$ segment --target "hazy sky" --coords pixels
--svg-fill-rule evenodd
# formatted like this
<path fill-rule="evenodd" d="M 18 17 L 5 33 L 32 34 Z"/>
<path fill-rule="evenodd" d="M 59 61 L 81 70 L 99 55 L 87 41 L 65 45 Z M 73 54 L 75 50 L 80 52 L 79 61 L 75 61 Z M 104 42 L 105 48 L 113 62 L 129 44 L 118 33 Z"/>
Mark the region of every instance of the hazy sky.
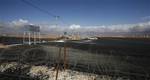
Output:
<path fill-rule="evenodd" d="M 60 16 L 61 19 L 63 19 L 63 23 L 65 24 L 69 24 L 88 25 L 105 25 L 124 24 L 133 24 L 135 23 L 142 22 L 144 18 L 145 18 L 150 16 L 150 0 L 25 0 L 37 6 L 42 9 L 47 11 L 52 14 Z M 32 23 L 53 23 L 55 18 L 25 3 L 21 0 L 0 0 L 0 21 L 8 22 L 11 21 L 21 19 L 27 20 L 31 22 Z"/>

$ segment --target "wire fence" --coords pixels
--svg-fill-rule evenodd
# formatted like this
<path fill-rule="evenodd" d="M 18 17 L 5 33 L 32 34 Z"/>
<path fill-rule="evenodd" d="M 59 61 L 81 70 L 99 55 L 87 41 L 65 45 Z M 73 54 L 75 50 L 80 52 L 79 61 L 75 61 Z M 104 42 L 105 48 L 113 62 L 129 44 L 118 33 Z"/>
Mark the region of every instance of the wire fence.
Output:
<path fill-rule="evenodd" d="M 76 48 L 81 48 L 83 46 L 82 44 L 73 46 L 61 44 L 61 45 L 56 44 L 54 45 L 46 44 L 42 44 L 38 45 L 22 45 L 16 46 L 6 49 L 1 50 L 0 59 L 1 67 L 0 65 L 1 71 L 0 75 L 7 76 L 4 78 L 11 77 L 15 77 L 16 75 L 17 80 L 37 80 L 37 79 L 41 80 L 44 78 L 45 80 L 49 78 L 50 77 L 48 74 L 44 74 L 42 71 L 37 73 L 40 74 L 38 75 L 33 77 L 29 76 L 31 75 L 31 68 L 33 68 L 33 66 L 45 66 L 49 68 L 49 69 L 53 68 L 55 68 L 51 70 L 56 73 L 50 73 L 55 75 L 54 80 L 58 80 L 62 74 L 61 75 L 62 71 L 69 71 L 67 70 L 77 71 L 81 72 L 88 73 L 88 76 L 91 76 L 92 74 L 101 75 L 105 76 L 103 75 L 111 76 L 111 80 L 113 80 L 122 77 L 123 80 L 127 79 L 132 80 L 148 80 L 150 79 L 149 75 L 150 71 L 149 66 L 148 64 L 146 67 L 144 62 L 150 60 L 146 57 L 141 59 L 141 58 L 128 55 L 127 53 L 122 51 L 122 52 L 115 50 L 105 50 L 100 48 L 100 47 L 94 51 L 93 50 L 93 45 L 86 45 L 89 47 L 86 49 L 78 49 Z M 11 62 L 16 62 L 17 64 L 15 67 L 13 66 L 8 67 L 5 63 L 9 63 Z M 94 79 L 88 79 L 91 80 L 102 80 L 97 78 L 92 78 Z M 6 71 L 1 69 L 6 68 Z M 40 75 L 40 76 L 45 75 L 42 77 L 37 77 Z M 119 55 L 115 54 L 117 53 L 121 53 Z M 143 60 L 143 66 L 142 63 L 141 63 Z M 44 73 L 48 73 L 48 70 L 47 72 Z"/>

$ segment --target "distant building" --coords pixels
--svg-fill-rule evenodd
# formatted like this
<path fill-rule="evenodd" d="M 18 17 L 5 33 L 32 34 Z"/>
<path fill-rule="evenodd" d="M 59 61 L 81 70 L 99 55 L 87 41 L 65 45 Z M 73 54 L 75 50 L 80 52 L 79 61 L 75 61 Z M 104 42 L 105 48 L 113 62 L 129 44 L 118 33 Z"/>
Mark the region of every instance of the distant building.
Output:
<path fill-rule="evenodd" d="M 99 38 L 95 37 L 90 37 L 87 39 L 93 40 L 97 40 Z"/>

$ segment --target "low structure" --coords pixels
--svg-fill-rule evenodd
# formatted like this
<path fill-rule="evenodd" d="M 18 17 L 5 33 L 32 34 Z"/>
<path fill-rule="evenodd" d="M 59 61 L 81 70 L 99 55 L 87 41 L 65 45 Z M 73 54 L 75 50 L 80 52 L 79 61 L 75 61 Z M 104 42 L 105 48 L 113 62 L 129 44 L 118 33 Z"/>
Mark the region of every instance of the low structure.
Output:
<path fill-rule="evenodd" d="M 40 43 L 41 42 L 40 37 L 41 39 L 40 32 L 40 26 L 32 25 L 26 25 L 24 26 L 25 30 L 23 34 L 23 44 L 29 43 L 27 44 L 31 45 L 32 43 L 37 44 L 35 43 Z M 26 39 L 26 38 L 28 38 L 27 42 Z M 33 38 L 33 42 L 32 39 L 31 38 Z"/>

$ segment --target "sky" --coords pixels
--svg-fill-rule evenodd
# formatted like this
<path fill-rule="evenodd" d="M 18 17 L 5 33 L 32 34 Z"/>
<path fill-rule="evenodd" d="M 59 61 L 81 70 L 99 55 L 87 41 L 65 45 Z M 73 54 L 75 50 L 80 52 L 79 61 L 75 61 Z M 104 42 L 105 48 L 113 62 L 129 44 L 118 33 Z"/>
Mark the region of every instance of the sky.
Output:
<path fill-rule="evenodd" d="M 111 34 L 113 34 L 109 32 L 115 32 L 119 33 L 124 32 L 129 33 L 141 32 L 145 34 L 146 33 L 150 34 L 150 0 L 0 0 L 0 27 L 2 27 L 5 29 L 0 30 L 2 32 L 8 32 L 12 31 L 13 28 L 15 33 L 17 29 L 21 32 L 22 30 L 22 26 L 28 24 L 37 24 L 41 26 L 43 30 L 43 32 L 51 32 L 56 33 L 60 32 L 76 30 L 76 31 L 84 33 L 93 32 L 98 32 L 103 33 L 107 32 Z M 55 17 L 55 16 L 59 16 L 58 20 L 56 22 Z M 59 27 L 53 25 L 57 23 Z"/>
<path fill-rule="evenodd" d="M 150 16 L 150 0 L 25 0 L 42 9 L 54 15 L 60 16 L 60 21 L 64 24 L 70 24 L 89 25 L 103 25 L 122 24 L 137 23 L 143 21 L 142 17 L 143 18 L 149 16 Z M 53 16 L 51 15 L 46 14 L 46 13 L 39 10 L 25 3 L 21 0 L 0 0 L 0 20 L 3 21 L 11 21 L 15 20 L 22 19 L 28 20 L 33 23 L 51 23 L 55 22 L 55 20 Z"/>

